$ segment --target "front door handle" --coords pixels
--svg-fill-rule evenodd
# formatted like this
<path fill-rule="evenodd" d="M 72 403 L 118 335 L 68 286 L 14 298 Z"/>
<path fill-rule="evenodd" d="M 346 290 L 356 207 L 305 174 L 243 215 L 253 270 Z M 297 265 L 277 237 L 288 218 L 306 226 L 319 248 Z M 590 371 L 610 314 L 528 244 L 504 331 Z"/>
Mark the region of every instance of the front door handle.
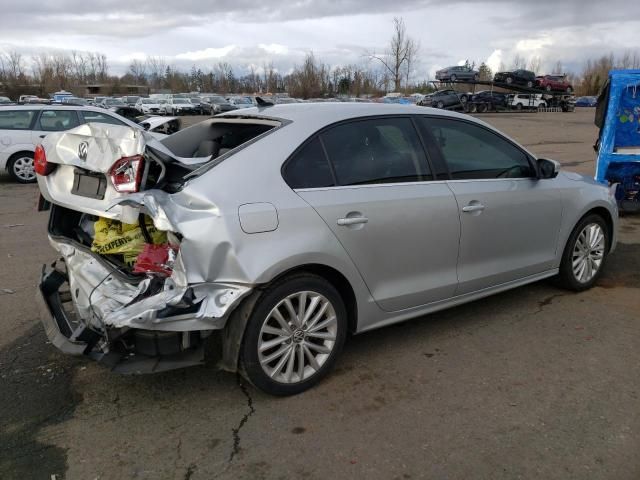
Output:
<path fill-rule="evenodd" d="M 462 212 L 469 213 L 483 211 L 485 208 L 485 206 L 481 204 L 471 204 L 462 208 Z"/>
<path fill-rule="evenodd" d="M 346 218 L 341 218 L 337 220 L 337 225 L 342 226 L 347 226 L 360 224 L 364 224 L 368 222 L 368 218 L 366 217 L 348 217 Z"/>

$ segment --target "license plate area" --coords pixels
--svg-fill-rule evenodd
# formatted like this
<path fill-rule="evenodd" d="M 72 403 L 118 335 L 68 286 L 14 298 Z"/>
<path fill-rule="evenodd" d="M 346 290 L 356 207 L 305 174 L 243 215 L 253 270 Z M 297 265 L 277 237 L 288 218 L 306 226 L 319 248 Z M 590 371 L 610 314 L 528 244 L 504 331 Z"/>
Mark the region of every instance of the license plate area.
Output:
<path fill-rule="evenodd" d="M 107 179 L 103 174 L 91 172 L 77 168 L 74 168 L 74 181 L 71 193 L 77 195 L 94 199 L 103 200 L 104 198 L 107 185 Z"/>

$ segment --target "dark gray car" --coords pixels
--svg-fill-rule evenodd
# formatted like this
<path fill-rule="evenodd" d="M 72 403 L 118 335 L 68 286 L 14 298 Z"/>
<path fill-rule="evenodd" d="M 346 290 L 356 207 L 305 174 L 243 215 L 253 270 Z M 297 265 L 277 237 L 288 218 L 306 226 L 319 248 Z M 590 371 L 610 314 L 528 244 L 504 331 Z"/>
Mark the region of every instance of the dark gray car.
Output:
<path fill-rule="evenodd" d="M 468 98 L 466 94 L 457 92 L 451 89 L 444 90 L 441 90 L 425 96 L 423 100 L 418 105 L 438 108 L 442 109 L 443 108 L 462 106 L 467 102 Z"/>
<path fill-rule="evenodd" d="M 479 72 L 467 66 L 451 66 L 437 71 L 435 76 L 437 80 L 442 81 L 479 81 Z"/>

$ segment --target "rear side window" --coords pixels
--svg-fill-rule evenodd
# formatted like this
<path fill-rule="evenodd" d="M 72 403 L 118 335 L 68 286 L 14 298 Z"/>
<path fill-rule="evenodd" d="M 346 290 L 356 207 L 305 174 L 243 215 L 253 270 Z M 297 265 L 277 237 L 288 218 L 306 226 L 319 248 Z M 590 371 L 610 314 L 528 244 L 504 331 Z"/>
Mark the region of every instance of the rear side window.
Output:
<path fill-rule="evenodd" d="M 322 133 L 321 138 L 334 169 L 338 185 L 351 185 L 423 181 L 432 179 L 421 143 L 410 119 L 406 118 L 383 118 L 351 122 L 336 126 Z"/>
<path fill-rule="evenodd" d="M 124 126 L 126 124 L 117 119 L 112 116 L 100 112 L 88 111 L 81 111 L 79 112 L 82 117 L 84 123 L 88 123 L 92 122 L 110 124 Z"/>
<path fill-rule="evenodd" d="M 317 188 L 333 186 L 334 184 L 333 177 L 330 166 L 318 137 L 317 136 L 296 153 L 287 163 L 284 170 L 284 178 L 288 185 L 293 189 L 302 188 Z"/>
<path fill-rule="evenodd" d="M 33 120 L 36 115 L 36 111 L 30 110 L 2 110 L 0 113 L 0 129 L 11 130 L 28 130 L 32 127 Z"/>
<path fill-rule="evenodd" d="M 64 131 L 75 127 L 79 124 L 76 112 L 72 110 L 43 110 L 40 119 L 40 130 L 45 131 Z"/>
<path fill-rule="evenodd" d="M 445 161 L 449 168 L 452 179 L 483 179 L 506 178 L 522 178 L 535 177 L 536 174 L 525 153 L 510 142 L 485 128 L 462 121 L 438 118 L 424 118 L 420 120 L 426 128 L 431 137 L 439 146 Z"/>

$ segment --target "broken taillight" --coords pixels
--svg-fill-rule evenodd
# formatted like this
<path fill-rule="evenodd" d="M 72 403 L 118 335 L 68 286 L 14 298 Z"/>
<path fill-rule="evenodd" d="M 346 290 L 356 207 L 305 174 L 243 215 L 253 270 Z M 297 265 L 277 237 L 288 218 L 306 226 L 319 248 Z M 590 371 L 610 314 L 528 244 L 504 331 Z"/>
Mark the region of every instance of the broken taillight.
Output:
<path fill-rule="evenodd" d="M 109 171 L 110 177 L 116 191 L 123 193 L 125 192 L 132 193 L 137 192 L 140 186 L 144 162 L 144 159 L 142 155 L 138 155 L 134 156 L 121 158 L 115 162 Z"/>
<path fill-rule="evenodd" d="M 46 155 L 45 151 L 42 145 L 37 145 L 34 154 L 34 169 L 37 175 L 46 176 L 50 174 L 54 170 L 56 165 L 47 162 Z"/>

